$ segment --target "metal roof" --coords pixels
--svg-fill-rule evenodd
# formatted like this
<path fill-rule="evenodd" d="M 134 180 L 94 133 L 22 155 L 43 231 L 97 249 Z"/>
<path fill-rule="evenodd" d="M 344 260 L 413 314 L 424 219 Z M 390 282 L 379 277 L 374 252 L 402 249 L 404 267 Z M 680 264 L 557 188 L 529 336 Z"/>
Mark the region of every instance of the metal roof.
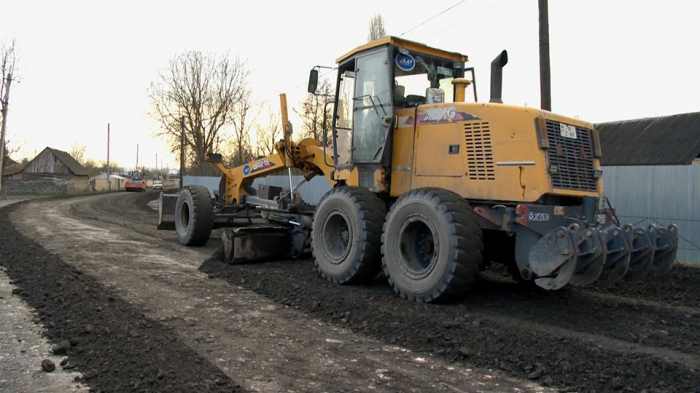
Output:
<path fill-rule="evenodd" d="M 63 151 L 47 147 L 46 149 L 50 150 L 54 155 L 76 175 L 88 175 L 88 171 L 76 160 L 68 153 Z"/>
<path fill-rule="evenodd" d="M 40 153 L 30 161 L 24 164 L 17 164 L 6 168 L 3 172 L 4 176 L 12 175 L 23 171 L 25 167 L 33 161 L 46 150 L 48 150 L 62 162 L 74 175 L 81 176 L 87 176 L 88 174 L 87 170 L 76 160 L 69 154 L 60 150 L 47 147 Z"/>
<path fill-rule="evenodd" d="M 464 62 L 468 61 L 468 56 L 455 52 L 451 52 L 431 47 L 424 44 L 392 36 L 388 36 L 357 47 L 336 59 L 336 63 L 340 63 L 360 52 L 370 49 L 385 45 L 391 45 L 413 51 L 451 60 Z"/>
<path fill-rule="evenodd" d="M 689 165 L 700 156 L 700 112 L 691 113 L 668 116 L 619 121 L 596 124 L 595 128 L 600 131 L 601 142 L 603 154 L 601 164 L 605 166 L 644 165 Z"/>

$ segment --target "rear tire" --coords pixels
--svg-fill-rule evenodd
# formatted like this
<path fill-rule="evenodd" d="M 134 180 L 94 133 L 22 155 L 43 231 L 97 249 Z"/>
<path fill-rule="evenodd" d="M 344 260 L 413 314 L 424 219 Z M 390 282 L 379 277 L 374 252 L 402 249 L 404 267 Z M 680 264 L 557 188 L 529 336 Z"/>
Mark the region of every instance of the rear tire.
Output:
<path fill-rule="evenodd" d="M 175 225 L 178 241 L 181 244 L 187 246 L 202 246 L 206 244 L 209 239 L 213 224 L 213 206 L 210 193 L 206 187 L 198 185 L 187 185 L 180 192 L 176 203 L 175 214 Z"/>
<path fill-rule="evenodd" d="M 380 259 L 380 246 L 382 225 L 386 215 L 386 208 L 383 202 L 373 193 L 366 189 L 355 187 L 337 187 L 325 194 L 315 211 L 311 234 L 312 250 L 317 268 L 320 274 L 329 281 L 340 284 L 349 284 L 369 281 L 373 279 L 381 268 Z"/>
<path fill-rule="evenodd" d="M 454 300 L 460 298 L 474 282 L 479 273 L 484 248 L 482 231 L 477 222 L 477 217 L 468 203 L 458 194 L 439 188 L 425 188 L 411 191 L 399 198 L 390 211 L 385 224 L 382 239 L 383 268 L 391 286 L 402 297 L 413 301 L 424 302 L 434 302 L 440 300 Z"/>

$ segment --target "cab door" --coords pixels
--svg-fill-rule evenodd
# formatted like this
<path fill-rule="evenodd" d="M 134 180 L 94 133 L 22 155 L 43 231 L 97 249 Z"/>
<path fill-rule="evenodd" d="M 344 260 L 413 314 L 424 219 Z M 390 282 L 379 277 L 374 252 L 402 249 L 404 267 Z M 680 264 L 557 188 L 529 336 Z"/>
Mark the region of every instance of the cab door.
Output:
<path fill-rule="evenodd" d="M 393 116 L 391 96 L 391 71 L 387 48 L 381 48 L 358 55 L 355 62 L 355 96 L 353 100 L 353 113 L 352 160 L 354 164 L 366 164 L 379 163 L 382 158 Z"/>

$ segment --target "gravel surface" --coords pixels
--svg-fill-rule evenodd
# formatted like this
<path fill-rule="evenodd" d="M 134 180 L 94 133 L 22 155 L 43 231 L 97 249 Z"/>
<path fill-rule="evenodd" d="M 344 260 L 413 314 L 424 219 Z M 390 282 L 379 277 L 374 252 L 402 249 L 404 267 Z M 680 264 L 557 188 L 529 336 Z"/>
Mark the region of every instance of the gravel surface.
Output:
<path fill-rule="evenodd" d="M 178 340 L 171 332 L 156 321 L 151 320 L 78 269 L 66 265 L 63 261 L 17 231 L 7 217 L 14 206 L 0 210 L 0 231 L 2 238 L 0 245 L 0 262 L 17 287 L 17 294 L 37 311 L 40 321 L 47 327 L 46 336 L 55 344 L 53 354 L 68 356 L 67 369 L 75 368 L 83 374 L 77 378 L 96 391 L 115 391 L 165 392 L 180 391 L 203 392 L 233 392 L 239 390 L 236 384 L 218 369 L 207 362 Z"/>
<path fill-rule="evenodd" d="M 172 339 L 185 345 L 210 364 L 247 389 L 260 392 L 437 392 L 482 391 L 512 393 L 553 391 L 533 381 L 508 377 L 497 367 L 476 367 L 472 364 L 447 359 L 353 332 L 343 324 L 326 322 L 249 290 L 198 270 L 201 265 L 221 244 L 213 240 L 205 248 L 188 248 L 178 245 L 173 232 L 155 231 L 156 213 L 146 204 L 158 195 L 146 193 L 99 196 L 30 203 L 16 209 L 9 216 L 20 231 L 40 243 L 43 248 L 64 262 L 70 274 L 76 268 L 84 279 L 96 282 L 117 300 L 122 300 L 144 320 L 161 323 L 163 339 Z M 178 362 L 172 366 L 186 378 L 197 377 L 187 365 Z M 122 378 L 128 379 L 139 370 L 126 368 Z M 88 307 L 85 314 L 105 312 Z M 121 370 L 120 359 L 112 365 Z"/>
<path fill-rule="evenodd" d="M 700 392 L 700 320 L 699 291 L 700 269 L 678 266 L 666 281 L 646 283 L 624 282 L 607 288 L 569 289 L 549 293 L 517 286 L 502 271 L 485 272 L 471 294 L 463 302 L 439 305 L 416 304 L 398 298 L 380 276 L 372 285 L 341 287 L 319 278 L 310 259 L 231 266 L 221 263 L 216 252 L 220 244 L 214 239 L 205 249 L 185 249 L 176 244 L 175 233 L 154 231 L 156 215 L 146 204 L 155 198 L 155 194 L 94 197 L 56 204 L 33 202 L 12 214 L 12 220 L 53 254 L 40 254 L 58 267 L 53 281 L 76 280 L 69 287 L 88 288 L 90 292 L 60 296 L 63 303 L 46 304 L 46 296 L 24 294 L 33 306 L 60 315 L 54 322 L 63 330 L 69 315 L 55 310 L 66 304 L 80 303 L 78 316 L 104 323 L 99 317 L 115 310 L 128 313 L 124 317 L 142 336 L 107 342 L 103 350 L 113 354 L 120 345 L 158 331 L 158 345 L 139 344 L 158 352 L 165 343 L 202 358 L 198 365 L 224 373 L 250 390 L 271 392 L 282 391 L 546 391 L 548 386 L 563 392 Z M 141 379 L 138 368 L 120 367 L 125 358 L 115 359 L 112 368 L 122 370 L 121 381 L 149 383 L 153 374 Z M 16 261 L 15 270 L 30 271 L 38 262 L 26 262 L 29 252 Z M 53 341 L 70 340 L 74 334 L 51 330 Z M 55 283 L 23 284 L 21 277 L 18 286 L 31 285 L 60 292 Z M 40 281 L 40 274 L 14 272 L 30 281 Z M 174 356 L 173 370 L 192 368 Z M 103 370 L 86 361 L 78 368 Z M 42 248 L 29 242 L 25 249 Z M 147 321 L 151 328 L 143 328 L 139 321 Z M 80 342 L 76 348 L 88 348 L 88 343 Z"/>
<path fill-rule="evenodd" d="M 515 377 L 537 379 L 546 385 L 556 385 L 567 391 L 591 392 L 625 390 L 629 391 L 700 392 L 700 327 L 700 308 L 680 309 L 659 307 L 655 304 L 591 293 L 583 290 L 567 290 L 551 293 L 523 288 L 498 275 L 486 274 L 468 299 L 458 304 L 430 305 L 411 303 L 397 297 L 382 279 L 369 286 L 342 287 L 322 281 L 315 272 L 312 263 L 304 260 L 231 266 L 220 262 L 219 255 L 215 255 L 202 265 L 202 271 L 244 286 L 280 302 L 330 322 L 347 326 L 354 331 L 418 351 L 433 354 L 455 362 L 464 362 L 484 367 L 496 367 Z M 694 275 L 700 280 L 700 270 L 680 267 L 672 276 Z M 685 288 L 677 287 L 676 292 L 683 293 Z"/>

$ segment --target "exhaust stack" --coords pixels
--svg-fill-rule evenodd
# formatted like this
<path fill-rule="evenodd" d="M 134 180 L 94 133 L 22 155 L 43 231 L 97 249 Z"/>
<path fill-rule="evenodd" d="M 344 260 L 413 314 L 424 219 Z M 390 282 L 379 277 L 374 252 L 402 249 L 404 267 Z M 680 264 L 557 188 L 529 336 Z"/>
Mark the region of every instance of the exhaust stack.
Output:
<path fill-rule="evenodd" d="M 501 96 L 502 94 L 502 69 L 508 62 L 508 58 L 507 51 L 503 50 L 491 63 L 491 94 L 489 102 L 494 103 L 503 103 Z"/>

